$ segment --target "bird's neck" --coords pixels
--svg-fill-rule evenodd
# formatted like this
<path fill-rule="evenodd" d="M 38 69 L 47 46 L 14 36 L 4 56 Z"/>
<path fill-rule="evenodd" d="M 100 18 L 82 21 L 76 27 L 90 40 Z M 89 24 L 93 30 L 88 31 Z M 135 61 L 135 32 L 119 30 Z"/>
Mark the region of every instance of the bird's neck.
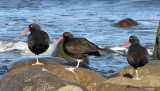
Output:
<path fill-rule="evenodd" d="M 40 31 L 42 30 L 30 30 L 30 32 L 35 32 Z"/>
<path fill-rule="evenodd" d="M 67 42 L 73 39 L 67 38 L 63 40 L 65 41 L 63 42 Z"/>
<path fill-rule="evenodd" d="M 139 43 L 137 44 L 131 44 L 130 47 L 136 46 L 137 45 L 141 45 Z"/>

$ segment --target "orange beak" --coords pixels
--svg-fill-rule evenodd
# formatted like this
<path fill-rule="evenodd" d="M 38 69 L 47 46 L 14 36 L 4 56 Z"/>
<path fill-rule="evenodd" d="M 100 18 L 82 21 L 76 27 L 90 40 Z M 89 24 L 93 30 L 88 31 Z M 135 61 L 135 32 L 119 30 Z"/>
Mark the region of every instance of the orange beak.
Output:
<path fill-rule="evenodd" d="M 123 45 L 119 46 L 122 47 L 130 43 L 130 41 L 125 42 Z"/>
<path fill-rule="evenodd" d="M 30 29 L 28 29 L 18 35 L 17 37 L 18 37 L 28 32 Z"/>
<path fill-rule="evenodd" d="M 63 39 L 64 39 L 63 35 L 62 37 L 58 39 L 53 43 L 55 43 Z"/>

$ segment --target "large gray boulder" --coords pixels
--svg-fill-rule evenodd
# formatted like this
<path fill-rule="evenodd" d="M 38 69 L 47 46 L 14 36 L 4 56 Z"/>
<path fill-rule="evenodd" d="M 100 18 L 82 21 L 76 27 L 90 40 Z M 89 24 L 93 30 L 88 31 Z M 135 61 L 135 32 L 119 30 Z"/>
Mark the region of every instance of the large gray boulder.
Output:
<path fill-rule="evenodd" d="M 95 72 L 94 71 L 82 68 L 72 67 L 73 66 L 58 65 L 54 65 L 47 64 L 43 65 L 30 65 L 21 67 L 14 69 L 13 69 L 9 72 L 6 74 L 17 74 L 23 71 L 29 71 L 36 70 L 45 71 L 53 74 L 56 75 L 65 80 L 68 80 L 73 82 L 78 83 L 85 87 L 89 90 L 91 91 L 92 90 L 94 91 L 98 85 L 105 81 L 106 79 L 100 75 Z"/>
<path fill-rule="evenodd" d="M 89 91 L 86 88 L 77 83 L 76 83 L 62 79 L 59 77 L 55 75 L 45 71 L 34 70 L 30 71 L 22 71 L 17 73 L 15 72 L 9 73 L 4 76 L 1 81 L 0 86 L 0 91 L 58 91 L 56 90 L 60 91 L 64 91 L 62 90 L 58 90 L 62 88 L 67 91 L 67 88 L 63 88 L 64 87 L 69 85 L 69 86 L 71 85 L 72 86 L 71 91 L 72 91 L 76 88 L 80 89 L 78 90 L 81 91 Z"/>

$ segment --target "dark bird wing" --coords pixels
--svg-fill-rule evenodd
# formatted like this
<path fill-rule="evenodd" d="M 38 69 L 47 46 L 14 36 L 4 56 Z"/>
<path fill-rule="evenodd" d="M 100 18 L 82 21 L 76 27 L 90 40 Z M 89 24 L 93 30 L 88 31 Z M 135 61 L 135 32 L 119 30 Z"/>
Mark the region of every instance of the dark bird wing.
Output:
<path fill-rule="evenodd" d="M 33 33 L 32 31 L 28 37 L 28 46 L 31 51 L 36 54 L 39 54 L 47 50 L 49 46 L 50 40 L 47 33 L 43 31 L 34 31 Z"/>
<path fill-rule="evenodd" d="M 75 38 L 71 40 L 65 44 L 65 47 L 68 52 L 78 54 L 88 54 L 93 52 L 97 52 L 99 48 L 99 47 L 92 43 L 87 40 L 88 39 L 82 38 Z"/>
<path fill-rule="evenodd" d="M 36 32 L 36 31 L 32 33 L 28 36 L 28 43 L 30 47 L 35 46 L 33 45 L 45 44 L 49 44 L 50 42 L 50 40 L 47 33 L 43 31 L 40 31 Z"/>
<path fill-rule="evenodd" d="M 143 47 L 139 45 L 136 46 L 132 47 L 130 47 L 129 51 L 128 49 L 127 57 L 128 63 L 132 66 L 136 68 L 139 66 L 139 67 L 145 65 L 147 62 L 148 64 L 149 55 L 147 50 Z"/>

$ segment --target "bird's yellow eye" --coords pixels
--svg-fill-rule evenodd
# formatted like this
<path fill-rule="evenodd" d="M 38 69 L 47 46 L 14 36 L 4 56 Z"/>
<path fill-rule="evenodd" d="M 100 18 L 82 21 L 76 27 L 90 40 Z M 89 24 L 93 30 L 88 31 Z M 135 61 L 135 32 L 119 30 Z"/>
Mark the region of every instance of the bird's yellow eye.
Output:
<path fill-rule="evenodd" d="M 64 34 L 64 36 L 67 36 L 67 34 Z"/>
<path fill-rule="evenodd" d="M 132 37 L 128 38 L 131 39 L 132 39 Z"/>
<path fill-rule="evenodd" d="M 32 25 L 29 27 L 34 27 Z"/>

